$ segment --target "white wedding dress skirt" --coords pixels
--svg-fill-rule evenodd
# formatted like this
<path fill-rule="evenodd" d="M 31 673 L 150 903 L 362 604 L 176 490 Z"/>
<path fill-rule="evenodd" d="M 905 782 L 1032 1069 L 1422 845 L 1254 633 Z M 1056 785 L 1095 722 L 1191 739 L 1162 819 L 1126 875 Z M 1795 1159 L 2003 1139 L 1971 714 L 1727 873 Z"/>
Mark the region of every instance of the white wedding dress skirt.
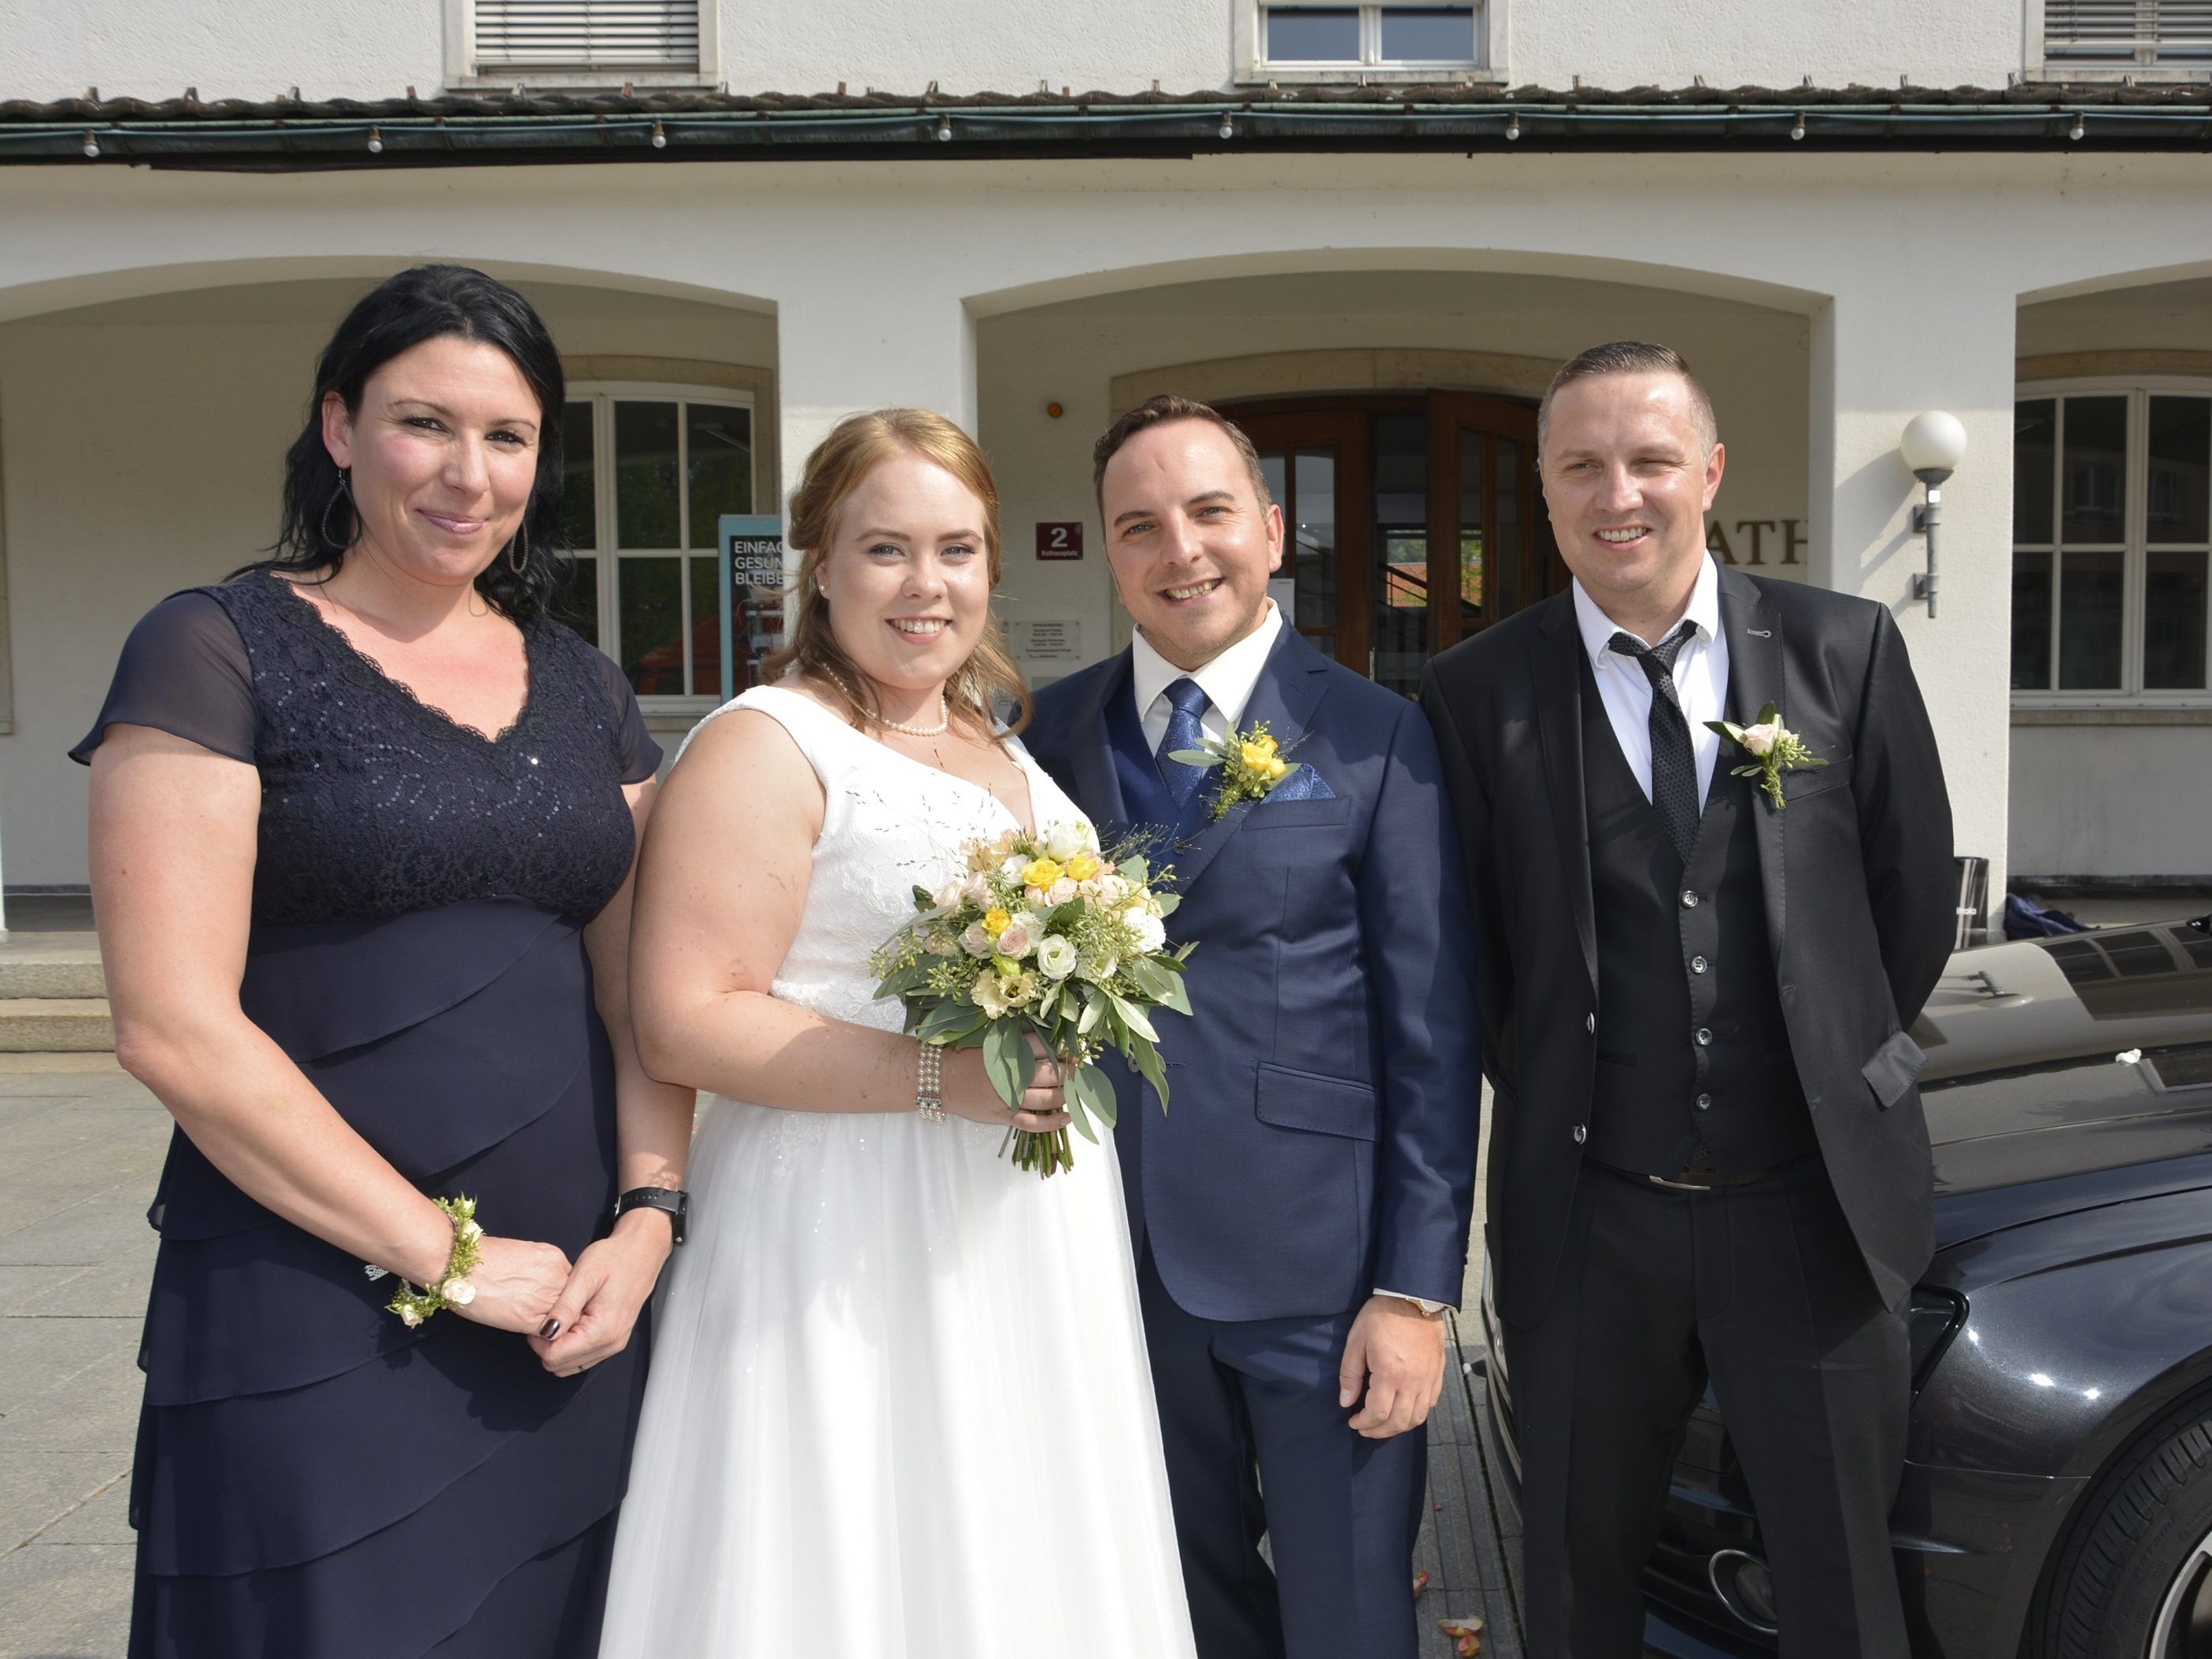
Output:
<path fill-rule="evenodd" d="M 1076 1138 L 1076 1168 L 1046 1181 L 997 1157 L 1003 1132 L 954 1117 L 784 1111 L 717 1097 L 704 1114 L 690 1162 L 690 1239 L 672 1255 L 658 1304 L 649 1385 L 615 1547 L 601 1659 L 1185 1659 L 1193 1653 L 1115 1152 Z M 911 888 L 934 889 L 955 872 L 963 843 L 1017 825 L 989 792 L 898 755 L 795 693 L 763 688 L 725 707 L 759 709 L 782 723 L 820 775 L 827 801 L 800 931 L 772 988 L 776 997 L 854 1024 L 897 1030 L 901 1006 L 873 1000 L 867 955 L 913 914 Z M 1023 754 L 1038 827 L 1081 820 L 1069 799 Z"/>

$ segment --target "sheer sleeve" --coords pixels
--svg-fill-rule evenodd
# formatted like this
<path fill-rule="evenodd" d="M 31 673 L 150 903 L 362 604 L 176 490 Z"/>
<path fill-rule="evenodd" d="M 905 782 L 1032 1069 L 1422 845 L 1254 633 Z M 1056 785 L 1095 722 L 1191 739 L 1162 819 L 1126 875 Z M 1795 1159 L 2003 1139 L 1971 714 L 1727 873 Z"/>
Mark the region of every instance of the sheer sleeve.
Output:
<path fill-rule="evenodd" d="M 627 786 L 644 782 L 657 775 L 664 752 L 648 730 L 631 684 L 617 663 L 594 648 L 592 652 L 617 711 L 617 735 L 621 781 Z"/>
<path fill-rule="evenodd" d="M 239 631 L 223 606 L 205 590 L 189 590 L 167 597 L 137 623 L 124 646 L 107 696 L 90 732 L 70 751 L 71 759 L 88 765 L 111 724 L 122 723 L 156 727 L 236 760 L 254 763 L 257 716 L 250 662 Z"/>

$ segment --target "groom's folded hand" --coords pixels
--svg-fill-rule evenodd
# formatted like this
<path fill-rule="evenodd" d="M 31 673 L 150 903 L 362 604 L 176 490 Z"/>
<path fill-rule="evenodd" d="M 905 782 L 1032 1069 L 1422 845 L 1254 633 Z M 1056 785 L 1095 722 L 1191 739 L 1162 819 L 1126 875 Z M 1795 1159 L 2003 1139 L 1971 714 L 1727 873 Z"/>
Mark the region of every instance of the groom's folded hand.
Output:
<path fill-rule="evenodd" d="M 1348 1409 L 1365 1397 L 1349 1425 L 1367 1438 L 1389 1438 L 1423 1425 L 1441 1395 L 1446 1358 L 1446 1336 L 1442 1313 L 1429 1315 L 1400 1297 L 1371 1296 L 1354 1321 L 1340 1367 L 1340 1405 Z"/>

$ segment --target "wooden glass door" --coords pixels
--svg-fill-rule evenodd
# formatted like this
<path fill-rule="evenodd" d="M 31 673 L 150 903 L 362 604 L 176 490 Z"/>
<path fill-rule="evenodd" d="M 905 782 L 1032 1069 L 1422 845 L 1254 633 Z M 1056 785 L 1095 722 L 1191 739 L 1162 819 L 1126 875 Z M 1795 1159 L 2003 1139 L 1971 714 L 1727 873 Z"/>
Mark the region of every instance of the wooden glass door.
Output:
<path fill-rule="evenodd" d="M 1369 611 L 1366 516 L 1364 505 L 1367 494 L 1365 419 L 1356 411 L 1323 409 L 1290 414 L 1259 410 L 1236 417 L 1261 453 L 1263 473 L 1285 519 L 1285 557 L 1273 589 L 1286 619 L 1323 653 L 1364 674 L 1369 672 Z"/>
<path fill-rule="evenodd" d="M 1437 653 L 1554 591 L 1565 581 L 1534 486 L 1534 410 L 1527 405 L 1470 393 L 1439 392 L 1262 403 L 1224 409 L 1251 435 L 1285 520 L 1285 559 L 1277 593 L 1294 626 L 1340 662 L 1407 696 L 1415 695 L 1425 662 Z"/>

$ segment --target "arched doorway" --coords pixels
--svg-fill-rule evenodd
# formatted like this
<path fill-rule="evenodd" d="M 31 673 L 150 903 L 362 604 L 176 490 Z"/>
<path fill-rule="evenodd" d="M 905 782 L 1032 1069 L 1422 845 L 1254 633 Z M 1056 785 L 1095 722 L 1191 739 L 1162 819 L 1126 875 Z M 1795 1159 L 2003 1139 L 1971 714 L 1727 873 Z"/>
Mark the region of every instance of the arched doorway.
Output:
<path fill-rule="evenodd" d="M 1341 663 L 1410 697 L 1430 656 L 1559 589 L 1566 580 L 1534 484 L 1535 408 L 1520 400 L 1440 390 L 1258 400 L 1221 406 L 1253 439 L 1286 521 L 1286 552 L 1275 596 L 1300 632 Z"/>

